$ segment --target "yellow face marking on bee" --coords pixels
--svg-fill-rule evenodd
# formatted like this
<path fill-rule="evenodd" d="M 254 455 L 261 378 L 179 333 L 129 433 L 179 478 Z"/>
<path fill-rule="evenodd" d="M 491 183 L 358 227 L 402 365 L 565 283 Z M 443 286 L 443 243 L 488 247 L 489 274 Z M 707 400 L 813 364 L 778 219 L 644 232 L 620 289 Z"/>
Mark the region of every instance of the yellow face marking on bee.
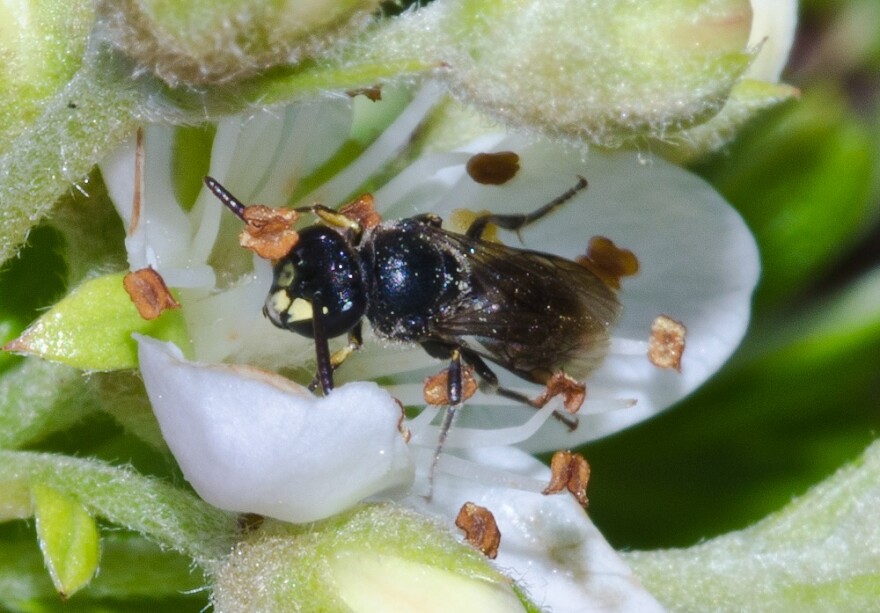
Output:
<path fill-rule="evenodd" d="M 290 321 L 302 321 L 311 320 L 313 317 L 313 311 L 312 304 L 303 298 L 295 298 L 289 306 L 288 312 L 290 315 Z"/>
<path fill-rule="evenodd" d="M 285 290 L 281 289 L 273 294 L 270 301 L 272 310 L 273 310 L 277 313 L 284 313 L 291 306 L 291 302 L 290 298 Z"/>

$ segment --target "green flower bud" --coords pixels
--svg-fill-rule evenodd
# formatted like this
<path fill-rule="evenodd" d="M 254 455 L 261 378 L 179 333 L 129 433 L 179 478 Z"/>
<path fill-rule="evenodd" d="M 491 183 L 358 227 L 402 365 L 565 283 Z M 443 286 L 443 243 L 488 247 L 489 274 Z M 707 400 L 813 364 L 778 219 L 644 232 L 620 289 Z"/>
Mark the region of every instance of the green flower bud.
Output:
<path fill-rule="evenodd" d="M 524 124 L 588 139 L 603 144 L 615 144 L 632 136 L 662 136 L 708 119 L 722 107 L 730 91 L 752 58 L 747 50 L 752 14 L 748 0 L 681 0 L 586 2 L 579 0 L 458 0 L 456 10 L 450 10 L 444 29 L 454 37 L 457 48 L 447 60 L 455 85 L 462 94 L 507 123 Z"/>
<path fill-rule="evenodd" d="M 112 42 L 171 85 L 220 83 L 255 74 L 276 65 L 295 63 L 317 54 L 365 21 L 378 4 L 380 0 L 224 0 L 220 2 L 213 0 L 124 0 L 107 4 L 107 19 Z"/>
<path fill-rule="evenodd" d="M 401 610 L 440 611 L 456 610 L 529 611 L 509 579 L 490 566 L 482 555 L 457 541 L 441 526 L 411 511 L 390 505 L 361 506 L 343 515 L 313 524 L 297 526 L 269 521 L 243 539 L 216 571 L 213 602 L 217 611 L 350 611 Z"/>

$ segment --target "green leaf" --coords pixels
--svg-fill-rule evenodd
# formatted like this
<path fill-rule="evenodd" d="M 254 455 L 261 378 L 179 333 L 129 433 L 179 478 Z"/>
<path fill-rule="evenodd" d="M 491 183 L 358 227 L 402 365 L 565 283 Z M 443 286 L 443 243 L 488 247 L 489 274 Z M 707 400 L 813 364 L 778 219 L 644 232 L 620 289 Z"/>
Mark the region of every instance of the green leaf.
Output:
<path fill-rule="evenodd" d="M 15 522 L 0 526 L 0 610 L 18 613 L 50 612 L 54 613 L 101 612 L 169 611 L 197 613 L 207 607 L 207 593 L 204 589 L 206 578 L 190 559 L 175 552 L 165 550 L 143 538 L 129 532 L 116 530 L 102 534 L 100 569 L 89 585 L 68 602 L 61 601 L 48 575 L 38 545 L 33 523 Z"/>
<path fill-rule="evenodd" d="M 138 121 L 136 115 L 145 97 L 137 82 L 133 82 L 128 71 L 120 70 L 113 59 L 99 56 L 86 62 L 67 84 L 46 101 L 39 117 L 10 142 L 0 155 L 0 264 L 14 255 L 32 227 L 48 214 L 56 201 L 75 182 L 80 182 L 101 159 L 135 129 Z"/>
<path fill-rule="evenodd" d="M 89 582 L 97 569 L 100 552 L 98 529 L 94 521 L 87 511 L 76 501 L 45 485 L 33 484 L 31 489 L 37 532 L 42 553 L 55 588 L 65 600 Z"/>
<path fill-rule="evenodd" d="M 47 227 L 43 226 L 34 229 L 28 237 L 28 244 L 23 247 L 18 257 L 0 267 L 0 320 L 0 346 L 17 337 L 32 320 L 47 306 L 58 300 L 65 292 L 64 279 L 65 263 L 60 253 L 61 242 L 58 233 Z M 0 353 L 0 372 L 21 361 L 19 357 L 6 353 Z"/>
<path fill-rule="evenodd" d="M 880 600 L 880 523 L 876 520 L 880 502 L 880 441 L 868 448 L 862 457 L 777 513 L 743 531 L 725 535 L 687 549 L 623 554 L 645 586 L 664 604 L 672 609 L 692 611 L 873 611 Z"/>
<path fill-rule="evenodd" d="M 38 360 L 26 360 L 0 376 L 0 448 L 14 448 L 37 442 L 52 433 L 62 430 L 75 423 L 98 408 L 97 400 L 91 392 L 87 381 L 81 372 L 64 365 Z"/>
<path fill-rule="evenodd" d="M 123 287 L 123 272 L 86 281 L 42 316 L 15 341 L 7 345 L 6 349 L 60 362 L 80 369 L 103 371 L 137 367 L 137 347 L 130 334 L 136 332 L 165 340 L 171 340 L 182 347 L 188 346 L 185 322 L 179 310 L 167 311 L 155 320 L 147 321 L 141 317 Z"/>
<path fill-rule="evenodd" d="M 62 455 L 15 451 L 0 451 L 0 500 L 24 486 L 43 485 L 73 499 L 93 514 L 140 533 L 163 546 L 170 547 L 189 556 L 199 563 L 208 564 L 224 555 L 236 530 L 235 516 L 217 510 L 187 491 L 168 483 L 99 461 L 67 457 Z"/>

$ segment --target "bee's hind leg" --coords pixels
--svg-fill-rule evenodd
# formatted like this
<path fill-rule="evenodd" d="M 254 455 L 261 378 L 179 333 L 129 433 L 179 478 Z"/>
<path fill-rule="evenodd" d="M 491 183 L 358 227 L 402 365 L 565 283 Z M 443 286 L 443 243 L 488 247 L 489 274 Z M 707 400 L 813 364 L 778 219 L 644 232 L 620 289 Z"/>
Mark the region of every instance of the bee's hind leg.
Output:
<path fill-rule="evenodd" d="M 500 386 L 497 376 L 480 356 L 472 352 L 463 350 L 462 355 L 467 364 L 473 367 L 475 372 L 492 392 L 504 397 L 538 409 L 542 408 L 551 399 L 545 394 L 540 395 L 537 399 L 533 399 L 519 392 Z M 578 425 L 578 418 L 570 414 L 554 411 L 553 416 L 570 430 L 575 430 Z"/>
<path fill-rule="evenodd" d="M 569 200 L 588 185 L 587 180 L 579 175 L 577 184 L 560 195 L 531 213 L 514 215 L 507 215 L 485 214 L 479 216 L 471 223 L 466 232 L 466 237 L 480 239 L 486 227 L 490 224 L 509 230 L 517 232 L 533 222 L 537 221 Z"/>

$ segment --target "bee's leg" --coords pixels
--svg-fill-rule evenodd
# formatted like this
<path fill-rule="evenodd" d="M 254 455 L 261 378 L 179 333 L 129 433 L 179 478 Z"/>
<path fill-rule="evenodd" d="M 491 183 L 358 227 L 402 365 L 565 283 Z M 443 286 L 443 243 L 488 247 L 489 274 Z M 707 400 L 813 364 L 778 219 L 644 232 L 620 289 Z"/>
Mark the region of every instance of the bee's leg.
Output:
<path fill-rule="evenodd" d="M 467 351 L 463 351 L 462 354 L 466 362 L 473 367 L 476 373 L 487 385 L 493 392 L 503 397 L 508 398 L 538 409 L 543 407 L 546 401 L 542 404 L 538 404 L 535 400 L 519 392 L 505 388 L 500 386 L 497 376 L 480 356 L 474 353 Z M 577 429 L 578 424 L 578 418 L 555 410 L 552 416 L 571 430 Z"/>
<path fill-rule="evenodd" d="M 315 204 L 308 206 L 295 208 L 294 211 L 301 213 L 311 213 L 318 217 L 331 226 L 350 230 L 360 235 L 362 228 L 358 221 L 330 208 L 320 204 Z"/>
<path fill-rule="evenodd" d="M 344 346 L 331 354 L 330 359 L 332 370 L 334 371 L 354 352 L 360 349 L 363 343 L 362 336 L 362 323 L 359 321 L 348 335 L 348 343 Z M 317 372 L 307 388 L 311 391 L 315 391 L 319 384 L 319 374 Z"/>
<path fill-rule="evenodd" d="M 541 218 L 554 210 L 576 195 L 580 191 L 586 188 L 588 184 L 584 177 L 578 176 L 579 181 L 576 185 L 531 213 L 514 215 L 504 215 L 486 214 L 478 216 L 471 224 L 465 234 L 470 238 L 481 238 L 486 226 L 490 223 L 507 230 L 518 231 Z"/>
<path fill-rule="evenodd" d="M 320 295 L 316 294 L 312 301 L 313 315 L 312 319 L 317 368 L 317 379 L 320 383 L 324 395 L 327 395 L 333 388 L 333 369 L 331 357 L 329 349 L 329 342 L 324 330 L 322 312 L 323 314 L 323 306 Z"/>
<path fill-rule="evenodd" d="M 434 474 L 450 430 L 453 424 L 457 409 L 462 405 L 463 375 L 461 360 L 461 349 L 454 346 L 451 350 L 450 363 L 448 368 L 447 391 L 449 403 L 440 426 L 440 431 L 436 448 L 429 475 L 429 486 L 427 498 L 430 502 L 433 492 Z"/>

